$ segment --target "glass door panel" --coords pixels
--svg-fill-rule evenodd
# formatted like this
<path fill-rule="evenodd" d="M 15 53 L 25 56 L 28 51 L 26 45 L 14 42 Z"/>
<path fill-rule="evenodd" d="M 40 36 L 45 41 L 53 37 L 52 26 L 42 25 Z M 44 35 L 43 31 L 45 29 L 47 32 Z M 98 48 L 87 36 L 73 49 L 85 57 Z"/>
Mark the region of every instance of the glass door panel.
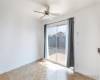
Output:
<path fill-rule="evenodd" d="M 68 35 L 69 31 L 68 33 L 69 29 L 68 26 L 69 28 L 67 21 L 66 24 L 56 24 L 48 25 L 46 29 L 46 57 L 45 58 L 56 63 L 66 66 L 67 61 L 68 47 Z"/>
<path fill-rule="evenodd" d="M 57 60 L 56 59 L 57 63 L 64 65 L 65 67 L 67 62 L 68 46 L 68 26 L 66 25 L 60 25 L 62 26 L 58 26 L 57 29 L 57 42 L 56 40 L 57 44 L 56 56 Z"/>
<path fill-rule="evenodd" d="M 55 27 L 48 27 L 47 30 L 47 41 L 46 39 L 47 43 L 47 54 L 46 58 L 52 61 L 56 62 L 56 54 L 57 44 L 56 40 L 57 42 L 56 38 L 58 38 L 56 36 L 57 32 L 57 28 Z"/>

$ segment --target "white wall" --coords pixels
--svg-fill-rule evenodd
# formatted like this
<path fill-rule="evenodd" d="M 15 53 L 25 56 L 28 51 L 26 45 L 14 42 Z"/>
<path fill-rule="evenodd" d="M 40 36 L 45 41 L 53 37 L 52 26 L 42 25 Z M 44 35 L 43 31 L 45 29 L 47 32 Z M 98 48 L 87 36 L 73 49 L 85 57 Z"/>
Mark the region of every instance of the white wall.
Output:
<path fill-rule="evenodd" d="M 34 61 L 43 57 L 43 32 L 42 25 L 41 21 L 38 20 L 33 17 L 32 12 L 32 2 L 27 2 L 31 0 L 0 0 L 0 74 L 16 68 L 29 63 L 34 62 Z"/>
<path fill-rule="evenodd" d="M 97 18 L 97 23 L 98 27 L 97 25 L 98 29 L 97 32 L 98 32 L 97 36 L 98 34 L 98 39 L 97 37 L 98 41 L 98 44 L 97 44 L 100 49 L 100 6 L 99 4 L 97 8 L 96 6 L 96 8 L 97 14 L 96 12 Z M 100 80 L 100 63 L 99 65 L 100 61 L 100 52 L 96 57 L 96 61 L 97 59 L 96 64 L 97 68 L 96 70 L 98 77 L 97 75 L 98 80 Z"/>
<path fill-rule="evenodd" d="M 75 33 L 75 41 L 74 39 L 75 43 L 75 71 L 95 78 L 98 80 L 100 80 L 99 78 L 100 76 L 100 56 L 97 51 L 97 48 L 100 47 L 100 4 L 98 3 L 96 4 L 94 4 L 84 8 L 75 12 L 71 13 L 69 14 L 71 15 L 65 15 L 67 16 L 57 18 L 53 20 L 48 20 L 44 21 L 44 23 L 48 23 L 57 21 L 65 19 L 70 17 L 74 17 L 75 19 L 75 30 L 74 35 Z"/>
<path fill-rule="evenodd" d="M 99 34 L 100 34 L 98 30 L 99 30 L 99 23 L 100 23 L 98 19 L 99 18 L 100 18 L 99 14 L 97 13 L 100 12 L 99 7 L 100 9 L 100 5 L 95 5 L 91 7 L 90 7 L 78 12 L 75 17 L 75 31 L 76 29 L 75 33 L 76 31 L 75 36 L 75 62 L 76 62 L 75 66 L 76 64 L 75 68 L 77 72 L 80 72 L 86 75 L 93 76 L 91 77 L 97 78 L 99 76 L 98 72 L 100 72 L 100 71 L 97 70 L 97 66 L 100 66 L 97 63 L 97 58 L 98 56 L 100 59 L 100 56 L 99 56 L 97 50 L 98 46 L 99 42 L 98 44 L 99 39 L 97 38 L 99 38 Z M 100 61 L 99 62 L 100 64 Z"/>

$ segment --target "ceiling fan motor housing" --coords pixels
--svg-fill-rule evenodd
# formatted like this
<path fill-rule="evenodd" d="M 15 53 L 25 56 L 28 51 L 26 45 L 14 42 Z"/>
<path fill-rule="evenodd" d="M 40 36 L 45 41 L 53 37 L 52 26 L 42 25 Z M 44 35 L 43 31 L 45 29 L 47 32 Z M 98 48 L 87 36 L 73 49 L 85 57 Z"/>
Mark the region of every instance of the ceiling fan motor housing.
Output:
<path fill-rule="evenodd" d="M 45 11 L 45 14 L 48 15 L 49 15 L 49 11 Z"/>

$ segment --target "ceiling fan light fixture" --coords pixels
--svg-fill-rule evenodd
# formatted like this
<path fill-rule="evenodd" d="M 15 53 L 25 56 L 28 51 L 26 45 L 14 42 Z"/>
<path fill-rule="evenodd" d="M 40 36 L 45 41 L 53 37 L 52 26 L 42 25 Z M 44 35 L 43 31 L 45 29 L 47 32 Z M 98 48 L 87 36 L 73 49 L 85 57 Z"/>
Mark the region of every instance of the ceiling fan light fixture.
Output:
<path fill-rule="evenodd" d="M 49 15 L 49 11 L 45 11 L 45 15 Z"/>

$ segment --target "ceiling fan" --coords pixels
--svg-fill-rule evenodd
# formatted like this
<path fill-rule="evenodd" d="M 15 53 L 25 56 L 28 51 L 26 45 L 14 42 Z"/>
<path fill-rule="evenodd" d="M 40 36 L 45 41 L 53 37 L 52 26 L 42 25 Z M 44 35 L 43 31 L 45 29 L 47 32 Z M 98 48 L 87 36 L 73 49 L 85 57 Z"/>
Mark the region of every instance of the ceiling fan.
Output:
<path fill-rule="evenodd" d="M 47 4 L 43 4 L 44 7 L 45 5 L 46 10 L 42 11 L 44 12 L 40 11 L 35 11 L 33 12 L 38 13 L 43 14 L 43 16 L 39 18 L 42 19 L 47 16 L 56 16 L 56 17 L 61 15 L 57 13 L 54 13 L 50 12 L 50 6 Z"/>

